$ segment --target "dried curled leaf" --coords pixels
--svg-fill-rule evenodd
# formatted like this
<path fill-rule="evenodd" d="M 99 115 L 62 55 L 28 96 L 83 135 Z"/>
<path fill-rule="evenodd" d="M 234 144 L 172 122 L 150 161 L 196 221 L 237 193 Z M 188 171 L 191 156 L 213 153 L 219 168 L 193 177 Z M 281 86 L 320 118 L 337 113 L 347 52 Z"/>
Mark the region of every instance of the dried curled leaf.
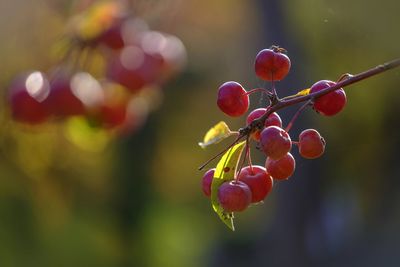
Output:
<path fill-rule="evenodd" d="M 215 125 L 208 131 L 204 137 L 203 142 L 199 142 L 198 144 L 203 148 L 204 148 L 212 144 L 215 144 L 232 135 L 233 133 L 229 128 L 227 124 L 223 121 L 221 121 Z"/>
<path fill-rule="evenodd" d="M 234 217 L 232 212 L 225 212 L 221 206 L 218 200 L 218 189 L 224 182 L 232 180 L 235 178 L 236 169 L 242 152 L 245 144 L 245 141 L 237 144 L 230 148 L 222 157 L 217 165 L 211 187 L 211 200 L 212 206 L 214 210 L 218 215 L 223 222 L 234 232 L 233 216 Z"/>

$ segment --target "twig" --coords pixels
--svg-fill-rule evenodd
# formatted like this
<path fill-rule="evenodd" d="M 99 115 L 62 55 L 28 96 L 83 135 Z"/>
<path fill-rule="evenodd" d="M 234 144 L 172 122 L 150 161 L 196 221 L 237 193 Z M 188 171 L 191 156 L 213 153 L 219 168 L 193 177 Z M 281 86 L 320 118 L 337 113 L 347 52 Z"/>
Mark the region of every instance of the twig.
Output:
<path fill-rule="evenodd" d="M 243 138 L 246 135 L 239 134 L 239 136 L 235 139 L 236 140 L 232 143 L 226 148 L 208 160 L 199 167 L 198 170 L 202 170 L 205 167 L 211 162 L 215 159 L 217 158 L 227 151 Z"/>
<path fill-rule="evenodd" d="M 293 125 L 296 120 L 303 110 L 312 103 L 312 100 L 311 99 L 309 100 L 300 107 L 292 118 L 290 122 L 288 124 L 285 130 L 287 132 L 289 132 Z"/>
<path fill-rule="evenodd" d="M 270 114 L 276 111 L 284 108 L 290 106 L 306 101 L 315 99 L 319 97 L 327 94 L 340 88 L 350 85 L 392 69 L 396 68 L 400 66 L 400 58 L 379 65 L 366 71 L 347 78 L 333 85 L 319 91 L 307 95 L 294 97 L 287 99 L 278 99 L 276 103 L 272 103 L 270 107 L 264 115 L 257 119 L 256 119 L 250 124 L 243 128 L 239 129 L 239 133 L 246 135 L 250 133 L 255 129 L 258 124 L 263 124 Z"/>

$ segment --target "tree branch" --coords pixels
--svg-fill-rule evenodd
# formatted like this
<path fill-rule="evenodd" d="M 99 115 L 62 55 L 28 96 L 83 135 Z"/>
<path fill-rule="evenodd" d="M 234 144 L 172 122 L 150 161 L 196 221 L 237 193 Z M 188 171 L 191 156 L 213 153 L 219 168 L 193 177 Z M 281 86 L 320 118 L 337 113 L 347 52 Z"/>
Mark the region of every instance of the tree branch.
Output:
<path fill-rule="evenodd" d="M 274 112 L 284 108 L 290 106 L 307 101 L 311 102 L 315 99 L 338 89 L 358 82 L 381 73 L 400 66 L 400 58 L 384 63 L 368 70 L 352 76 L 353 75 L 346 74 L 346 76 L 342 76 L 336 84 L 323 89 L 317 92 L 306 95 L 290 96 L 286 98 L 280 99 L 277 96 L 275 88 L 273 83 L 273 90 L 272 94 L 267 94 L 271 102 L 266 111 L 260 118 L 254 120 L 248 125 L 238 130 L 239 136 L 229 146 L 219 153 L 200 166 L 198 170 L 201 170 L 211 162 L 220 156 L 237 143 L 244 137 L 248 138 L 251 133 L 258 129 L 261 129 L 264 124 L 266 119 Z M 307 102 L 307 104 L 300 108 L 299 112 L 295 116 L 294 120 L 298 115 L 309 103 Z M 291 126 L 292 122 L 288 126 L 289 130 Z M 255 90 L 262 90 L 257 88 Z"/>
<path fill-rule="evenodd" d="M 376 75 L 389 70 L 396 68 L 400 66 L 400 58 L 384 63 L 366 71 L 352 76 L 344 80 L 340 81 L 334 85 L 321 90 L 317 92 L 302 96 L 295 97 L 287 99 L 279 99 L 268 108 L 266 113 L 262 116 L 260 118 L 256 119 L 246 127 L 239 129 L 239 132 L 244 135 L 248 135 L 258 127 L 258 125 L 263 125 L 265 121 L 269 116 L 271 114 L 276 111 L 284 108 L 290 106 L 303 102 L 314 99 L 327 94 L 338 89 L 358 82 Z"/>

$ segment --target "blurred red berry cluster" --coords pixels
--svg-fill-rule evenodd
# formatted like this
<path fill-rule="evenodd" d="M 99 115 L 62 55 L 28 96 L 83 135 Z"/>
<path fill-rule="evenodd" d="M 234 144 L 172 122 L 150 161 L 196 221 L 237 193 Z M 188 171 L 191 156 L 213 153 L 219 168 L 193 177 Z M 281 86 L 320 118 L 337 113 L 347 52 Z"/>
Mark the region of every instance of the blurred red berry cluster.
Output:
<path fill-rule="evenodd" d="M 71 18 L 67 26 L 63 41 L 66 47 L 62 60 L 54 66 L 51 71 L 46 72 L 35 70 L 18 75 L 9 86 L 9 102 L 12 118 L 19 122 L 34 125 L 49 121 L 61 121 L 72 116 L 82 116 L 90 121 L 91 125 L 107 129 L 117 129 L 121 132 L 128 133 L 137 129 L 143 122 L 149 112 L 159 99 L 162 86 L 182 70 L 186 62 L 186 51 L 184 45 L 178 37 L 167 33 L 151 30 L 146 22 L 140 18 L 131 14 L 128 7 L 121 2 L 115 1 L 104 1 L 94 3 L 78 14 Z M 95 73 L 90 71 L 90 65 L 101 65 L 101 70 Z"/>

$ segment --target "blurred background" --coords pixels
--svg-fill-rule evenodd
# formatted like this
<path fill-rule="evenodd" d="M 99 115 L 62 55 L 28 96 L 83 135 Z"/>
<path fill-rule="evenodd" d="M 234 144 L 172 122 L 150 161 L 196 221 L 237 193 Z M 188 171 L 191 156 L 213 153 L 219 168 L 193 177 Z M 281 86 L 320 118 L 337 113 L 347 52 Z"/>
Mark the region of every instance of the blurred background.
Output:
<path fill-rule="evenodd" d="M 308 87 L 320 79 L 336 80 L 343 73 L 357 73 L 399 56 L 399 2 L 395 0 L 373 1 L 310 1 L 166 0 L 132 0 L 127 7 L 128 11 L 147 22 L 152 29 L 178 36 L 187 49 L 187 63 L 182 72 L 165 84 L 154 102 L 149 102 L 151 112 L 140 126 L 127 134 L 105 134 L 75 121 L 48 122 L 38 125 L 28 125 L 12 120 L 9 106 L 8 89 L 15 76 L 28 70 L 48 71 L 59 63 L 60 57 L 53 51 L 71 17 L 88 7 L 94 1 L 39 0 L 35 1 L 1 0 L 0 5 L 0 92 L 2 101 L 0 107 L 0 266 L 136 266 L 140 267 L 221 266 L 398 266 L 400 241 L 400 167 L 398 163 L 400 98 L 398 94 L 400 82 L 400 70 L 394 70 L 353 85 L 347 89 L 348 103 L 343 112 L 333 117 L 323 117 L 310 110 L 304 113 L 291 130 L 292 140 L 305 128 L 316 128 L 328 142 L 324 156 L 312 161 L 301 158 L 294 148 L 297 167 L 295 174 L 287 181 L 275 183 L 273 190 L 263 205 L 257 205 L 235 216 L 236 231 L 232 232 L 221 223 L 201 191 L 202 172 L 197 170 L 198 166 L 225 147 L 228 141 L 203 150 L 197 145 L 209 128 L 220 120 L 225 120 L 233 130 L 244 125 L 245 118 L 230 119 L 215 106 L 217 86 L 228 80 L 236 80 L 248 89 L 268 85 L 257 78 L 253 70 L 253 61 L 259 50 L 277 44 L 287 49 L 293 65 L 288 77 L 277 85 L 279 95 L 284 96 Z M 287 124 L 296 108 L 289 108 L 279 113 Z M 263 165 L 266 158 L 253 148 L 253 162 Z M 252 95 L 252 107 L 258 107 L 258 95 Z M 94 66 L 92 73 L 96 77 L 100 67 Z"/>

